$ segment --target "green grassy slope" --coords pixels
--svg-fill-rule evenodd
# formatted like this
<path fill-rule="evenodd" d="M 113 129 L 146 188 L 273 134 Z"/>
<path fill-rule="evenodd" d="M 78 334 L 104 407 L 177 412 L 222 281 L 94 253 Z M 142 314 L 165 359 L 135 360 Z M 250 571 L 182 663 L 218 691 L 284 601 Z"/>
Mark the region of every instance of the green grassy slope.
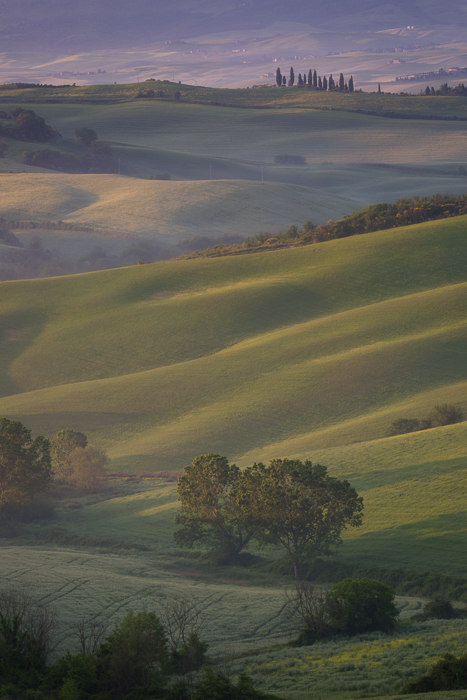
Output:
<path fill-rule="evenodd" d="M 11 339 L 3 341 L 2 384 L 5 397 L 0 404 L 1 412 L 22 415 L 54 414 L 60 422 L 76 420 L 88 430 L 95 430 L 103 414 L 114 427 L 105 440 L 115 457 L 156 459 L 161 468 L 178 468 L 192 455 L 212 448 L 235 455 L 285 439 L 296 437 L 371 413 L 372 437 L 378 436 L 381 422 L 374 421 L 374 413 L 419 395 L 423 407 L 429 400 L 422 395 L 466 379 L 463 362 L 465 253 L 464 218 L 455 219 L 261 255 L 164 263 L 66 278 L 2 284 L 2 322 Z"/>

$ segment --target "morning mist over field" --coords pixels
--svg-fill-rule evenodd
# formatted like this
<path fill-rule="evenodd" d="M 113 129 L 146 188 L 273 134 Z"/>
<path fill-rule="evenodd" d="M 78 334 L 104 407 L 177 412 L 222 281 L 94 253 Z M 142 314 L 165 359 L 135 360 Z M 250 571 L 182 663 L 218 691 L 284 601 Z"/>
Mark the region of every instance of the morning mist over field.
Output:
<path fill-rule="evenodd" d="M 424 692 L 430 700 L 464 700 L 467 689 L 466 444 L 467 6 L 461 1 L 223 0 L 125 1 L 0 0 L 0 700 L 396 700 Z"/>

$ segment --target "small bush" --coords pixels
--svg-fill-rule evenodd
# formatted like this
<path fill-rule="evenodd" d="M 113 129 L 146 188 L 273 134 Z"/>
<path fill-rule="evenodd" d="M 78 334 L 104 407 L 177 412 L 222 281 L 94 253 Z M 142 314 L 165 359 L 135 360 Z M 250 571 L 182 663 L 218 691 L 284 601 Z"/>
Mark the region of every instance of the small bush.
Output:
<path fill-rule="evenodd" d="M 420 422 L 416 419 L 411 419 L 399 418 L 392 423 L 386 434 L 387 437 L 403 434 L 410 433 L 419 430 Z"/>
<path fill-rule="evenodd" d="M 347 578 L 334 586 L 329 592 L 325 593 L 308 584 L 299 584 L 294 594 L 289 596 L 288 605 L 293 617 L 298 621 L 300 628 L 298 639 L 292 644 L 296 646 L 312 645 L 316 641 L 341 633 L 352 635 L 375 631 L 390 632 L 394 628 L 398 614 L 394 601 L 394 592 L 387 586 L 377 581 L 365 579 L 356 580 Z"/>
<path fill-rule="evenodd" d="M 458 423 L 464 421 L 464 415 L 461 409 L 453 405 L 444 404 L 440 405 L 436 405 L 427 418 L 430 420 L 432 426 L 435 427 L 444 426 Z"/>
<path fill-rule="evenodd" d="M 447 654 L 436 663 L 428 674 L 420 677 L 409 682 L 401 689 L 401 693 L 406 694 L 440 691 L 467 689 L 467 653 L 458 658 L 451 654 Z"/>
<path fill-rule="evenodd" d="M 386 437 L 394 436 L 409 433 L 416 431 L 449 425 L 464 421 L 465 418 L 462 410 L 454 405 L 443 404 L 435 406 L 428 416 L 420 420 L 416 419 L 399 418 L 393 422 L 386 433 Z"/>
<path fill-rule="evenodd" d="M 428 602 L 423 608 L 422 612 L 418 613 L 411 618 L 412 620 L 423 621 L 434 619 L 455 619 L 464 616 L 464 610 L 455 610 L 449 600 L 436 599 Z"/>

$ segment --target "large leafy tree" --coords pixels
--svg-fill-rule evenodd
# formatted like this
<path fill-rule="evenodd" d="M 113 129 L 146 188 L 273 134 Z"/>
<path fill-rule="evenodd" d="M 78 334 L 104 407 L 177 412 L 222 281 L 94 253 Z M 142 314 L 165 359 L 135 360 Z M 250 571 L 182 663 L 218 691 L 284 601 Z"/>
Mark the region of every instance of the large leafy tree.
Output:
<path fill-rule="evenodd" d="M 183 476 L 179 478 L 177 491 L 181 507 L 175 521 L 183 527 L 174 534 L 176 542 L 179 546 L 192 547 L 197 544 L 210 548 L 220 561 L 231 563 L 235 558 L 249 543 L 255 534 L 258 526 L 257 518 L 253 517 L 249 506 L 252 494 L 251 490 L 243 489 L 240 494 L 238 487 L 242 474 L 236 465 L 230 464 L 224 455 L 210 453 L 196 458 L 191 465 L 185 468 Z"/>
<path fill-rule="evenodd" d="M 40 436 L 33 439 L 29 430 L 19 421 L 12 421 L 5 418 L 0 418 L 0 520 L 5 519 L 10 515 L 13 506 L 26 505 L 37 494 L 46 490 L 51 480 L 50 442 L 45 438 Z"/>
<path fill-rule="evenodd" d="M 239 490 L 250 489 L 250 503 L 260 523 L 256 536 L 261 544 L 279 546 L 285 549 L 287 558 L 293 565 L 295 577 L 300 578 L 300 569 L 305 561 L 330 553 L 333 546 L 340 544 L 342 531 L 348 526 L 358 527 L 362 521 L 363 500 L 347 481 L 341 481 L 328 475 L 326 467 L 306 461 L 283 459 L 274 459 L 268 467 L 260 463 L 246 469 Z"/>

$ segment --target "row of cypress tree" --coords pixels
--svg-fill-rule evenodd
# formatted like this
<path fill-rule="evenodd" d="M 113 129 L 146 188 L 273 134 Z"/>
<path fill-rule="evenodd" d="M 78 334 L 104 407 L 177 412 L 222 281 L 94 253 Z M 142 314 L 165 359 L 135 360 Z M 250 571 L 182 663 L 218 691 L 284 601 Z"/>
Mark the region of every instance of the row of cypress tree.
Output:
<path fill-rule="evenodd" d="M 335 91 L 354 92 L 354 84 L 352 75 L 346 83 L 343 73 L 341 72 L 337 83 L 331 74 L 329 78 L 318 76 L 316 70 L 312 71 L 311 68 L 308 73 L 298 74 L 297 86 L 302 87 L 306 87 L 310 89 Z M 276 71 L 276 83 L 278 87 L 287 86 L 291 87 L 295 85 L 295 75 L 293 67 L 290 68 L 289 79 L 287 80 L 286 76 L 282 74 L 279 66 Z"/>

